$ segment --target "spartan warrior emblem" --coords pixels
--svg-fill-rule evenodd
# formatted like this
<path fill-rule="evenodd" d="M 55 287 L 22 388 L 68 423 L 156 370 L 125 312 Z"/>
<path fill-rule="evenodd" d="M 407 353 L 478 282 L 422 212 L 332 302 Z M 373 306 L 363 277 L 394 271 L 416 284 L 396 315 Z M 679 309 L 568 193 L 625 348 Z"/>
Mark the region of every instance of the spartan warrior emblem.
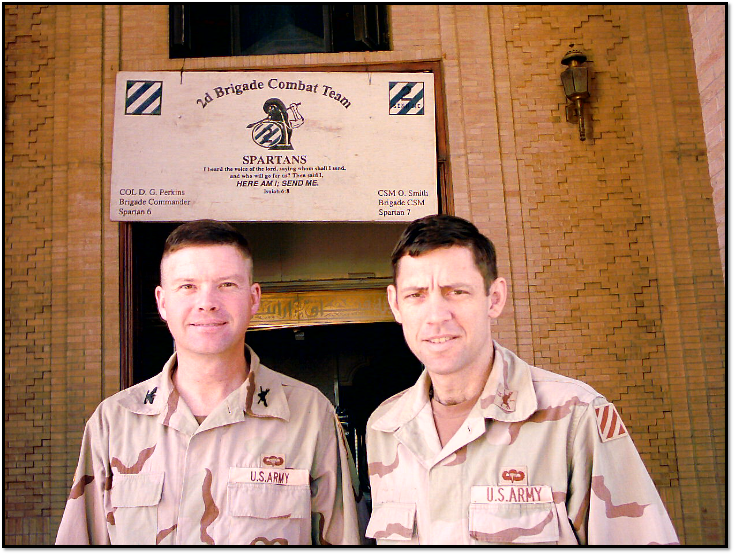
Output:
<path fill-rule="evenodd" d="M 294 129 L 299 127 L 304 123 L 304 119 L 298 111 L 298 107 L 301 103 L 293 103 L 287 108 L 279 98 L 271 98 L 264 103 L 263 109 L 267 117 L 259 121 L 248 124 L 246 128 L 253 128 L 252 137 L 254 142 L 260 146 L 272 150 L 294 150 L 291 141 L 291 136 Z"/>

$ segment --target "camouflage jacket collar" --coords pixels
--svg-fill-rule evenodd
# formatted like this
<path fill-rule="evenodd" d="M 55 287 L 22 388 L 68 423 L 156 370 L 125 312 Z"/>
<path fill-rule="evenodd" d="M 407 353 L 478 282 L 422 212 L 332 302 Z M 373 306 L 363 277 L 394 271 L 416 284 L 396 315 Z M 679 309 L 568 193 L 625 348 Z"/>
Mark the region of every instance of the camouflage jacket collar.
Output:
<path fill-rule="evenodd" d="M 191 427 L 200 431 L 211 428 L 243 421 L 248 417 L 269 417 L 278 418 L 288 421 L 290 417 L 290 411 L 285 393 L 278 374 L 261 364 L 258 355 L 247 345 L 250 357 L 250 371 L 244 383 L 221 402 L 209 416 L 200 429 L 185 403 L 181 402 L 171 378 L 172 372 L 176 365 L 176 353 L 167 361 L 161 373 L 150 379 L 124 390 L 115 396 L 118 403 L 131 412 L 143 415 L 159 415 L 163 425 L 169 425 L 186 432 L 192 432 Z"/>
<path fill-rule="evenodd" d="M 468 417 L 481 416 L 485 419 L 492 419 L 505 422 L 521 422 L 531 416 L 538 408 L 537 400 L 532 381 L 530 366 L 511 351 L 494 342 L 494 361 L 490 376 L 478 401 Z M 432 383 L 425 369 L 415 385 L 404 392 L 384 415 L 373 423 L 372 427 L 377 430 L 387 432 L 394 432 L 416 418 L 429 402 L 429 389 Z"/>

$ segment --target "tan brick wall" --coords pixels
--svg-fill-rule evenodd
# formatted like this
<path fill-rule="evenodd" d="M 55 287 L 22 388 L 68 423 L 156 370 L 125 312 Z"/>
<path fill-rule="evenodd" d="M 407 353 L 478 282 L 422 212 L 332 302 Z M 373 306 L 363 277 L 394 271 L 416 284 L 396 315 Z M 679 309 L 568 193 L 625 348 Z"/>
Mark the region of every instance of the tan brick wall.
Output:
<path fill-rule="evenodd" d="M 497 127 L 488 126 L 475 101 L 479 91 L 463 92 L 465 121 L 473 119 L 478 135 L 496 140 L 496 154 L 480 156 L 481 165 L 470 163 L 470 203 L 467 213 L 494 237 L 508 236 L 511 285 L 516 316 L 514 330 L 509 323 L 506 342 L 518 341 L 518 351 L 538 365 L 587 381 L 618 405 L 683 539 L 690 543 L 722 542 L 724 499 L 724 289 L 718 285 L 717 247 L 704 153 L 686 12 L 681 6 L 617 6 L 582 9 L 578 6 L 490 6 L 492 66 L 479 65 L 472 75 L 463 70 L 462 81 L 489 83 L 489 111 L 497 106 Z M 590 139 L 580 143 L 575 127 L 564 121 L 559 61 L 571 42 L 581 46 L 589 56 L 593 73 Z M 487 34 L 480 27 L 472 35 L 468 27 L 461 43 L 474 51 Z M 491 181 L 490 163 L 500 159 L 502 180 Z M 470 19 L 481 20 L 483 8 L 476 6 Z"/>
<path fill-rule="evenodd" d="M 118 225 L 108 221 L 114 82 L 117 70 L 251 69 L 430 60 L 441 60 L 446 98 L 450 172 L 456 213 L 473 219 L 497 243 L 502 273 L 510 278 L 512 301 L 497 325 L 497 337 L 532 363 L 587 381 L 617 404 L 685 543 L 724 543 L 725 492 L 724 287 L 710 174 L 714 149 L 705 139 L 687 6 L 677 5 L 460 5 L 397 5 L 390 9 L 394 51 L 384 52 L 169 60 L 167 6 L 5 5 L 6 90 L 5 185 L 5 543 L 52 543 L 76 462 L 83 424 L 99 401 L 119 388 Z M 560 60 L 572 42 L 587 52 L 594 74 L 589 139 L 580 143 L 575 126 L 565 122 Z"/>
<path fill-rule="evenodd" d="M 49 385 L 53 360 L 52 340 L 53 318 L 51 285 L 53 277 L 52 183 L 54 171 L 50 155 L 54 138 L 53 117 L 54 113 L 53 74 L 46 59 L 54 44 L 54 35 L 37 32 L 42 24 L 50 25 L 49 8 L 27 7 L 23 17 L 16 17 L 14 9 L 5 7 L 5 50 L 6 54 L 5 117 L 6 127 L 4 157 L 6 170 L 4 188 L 5 227 L 4 232 L 5 261 L 4 282 L 4 418 L 5 534 L 9 544 L 11 537 L 23 538 L 30 543 L 44 542 L 51 528 L 48 517 L 52 503 L 49 495 L 52 446 L 52 434 L 48 417 L 52 394 Z"/>
<path fill-rule="evenodd" d="M 726 100 L 725 73 L 725 5 L 697 4 L 688 7 L 700 98 L 702 109 L 704 130 L 707 148 L 710 180 L 712 185 L 721 261 L 724 278 L 725 272 L 726 228 L 725 209 L 726 182 L 725 161 L 725 104 Z"/>

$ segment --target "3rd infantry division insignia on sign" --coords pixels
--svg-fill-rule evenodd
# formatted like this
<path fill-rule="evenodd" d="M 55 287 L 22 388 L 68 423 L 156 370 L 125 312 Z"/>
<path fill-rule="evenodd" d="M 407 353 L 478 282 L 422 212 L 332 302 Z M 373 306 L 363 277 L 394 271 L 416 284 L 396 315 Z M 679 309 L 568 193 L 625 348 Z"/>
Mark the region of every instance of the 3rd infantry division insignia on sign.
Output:
<path fill-rule="evenodd" d="M 127 81 L 126 89 L 125 110 L 125 115 L 161 115 L 162 97 L 162 81 Z"/>
<path fill-rule="evenodd" d="M 424 82 L 389 82 L 389 115 L 424 115 Z"/>

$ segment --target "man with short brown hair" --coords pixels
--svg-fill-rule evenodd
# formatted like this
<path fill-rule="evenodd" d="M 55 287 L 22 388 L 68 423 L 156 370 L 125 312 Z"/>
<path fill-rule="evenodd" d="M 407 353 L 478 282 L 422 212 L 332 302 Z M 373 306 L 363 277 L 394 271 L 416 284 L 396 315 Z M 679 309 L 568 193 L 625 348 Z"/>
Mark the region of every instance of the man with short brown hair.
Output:
<path fill-rule="evenodd" d="M 394 283 L 388 286 L 388 302 L 411 350 L 426 368 L 415 385 L 378 406 L 367 424 L 368 469 L 374 510 L 366 534 L 382 544 L 620 544 L 677 543 L 677 536 L 659 496 L 614 406 L 584 383 L 530 366 L 491 338 L 491 321 L 501 315 L 507 296 L 507 281 L 497 275 L 495 248 L 469 221 L 450 216 L 427 216 L 408 225 L 393 252 Z"/>
<path fill-rule="evenodd" d="M 57 544 L 245 545 L 250 544 L 356 544 L 360 543 L 351 475 L 354 471 L 338 419 L 330 402 L 315 388 L 266 368 L 245 342 L 245 332 L 261 301 L 260 285 L 253 282 L 252 255 L 246 239 L 229 224 L 205 220 L 181 224 L 167 239 L 161 264 L 161 283 L 155 291 L 159 313 L 168 325 L 177 349 L 159 375 L 103 400 L 87 424 L 73 486 L 57 536 Z"/>

